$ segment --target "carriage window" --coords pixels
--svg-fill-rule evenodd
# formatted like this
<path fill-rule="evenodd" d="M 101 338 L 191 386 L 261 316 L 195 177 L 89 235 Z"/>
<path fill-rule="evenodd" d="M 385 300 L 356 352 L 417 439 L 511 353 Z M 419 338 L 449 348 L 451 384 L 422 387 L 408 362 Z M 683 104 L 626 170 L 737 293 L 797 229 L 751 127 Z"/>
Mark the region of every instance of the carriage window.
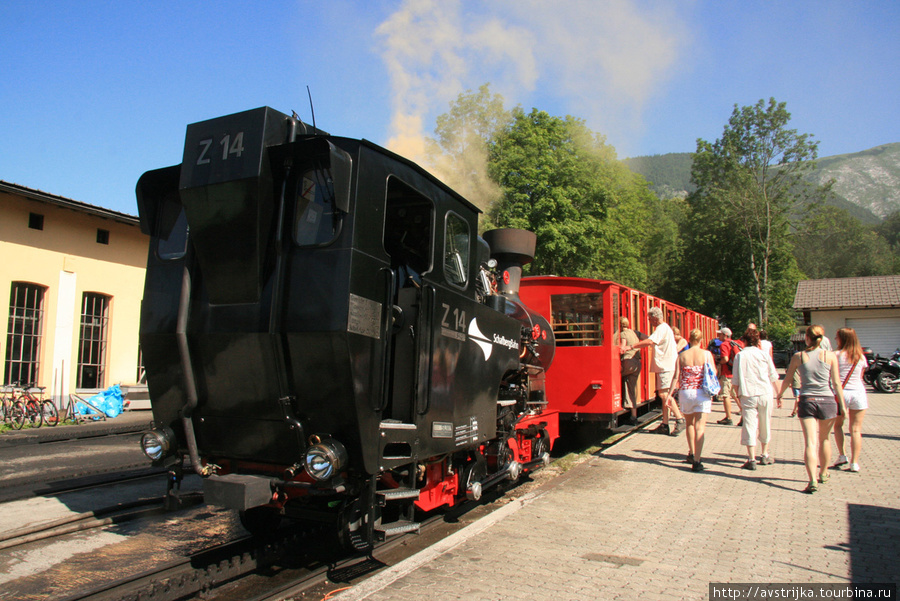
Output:
<path fill-rule="evenodd" d="M 297 179 L 295 194 L 295 205 L 293 229 L 293 239 L 298 246 L 319 246 L 332 242 L 339 232 L 339 222 L 334 202 L 335 192 L 330 170 L 326 169 L 310 169 Z"/>
<path fill-rule="evenodd" d="M 431 245 L 433 226 L 433 205 L 428 198 L 392 176 L 388 181 L 385 215 L 384 247 L 391 259 L 391 267 L 420 275 L 430 270 L 431 260 Z"/>
<path fill-rule="evenodd" d="M 601 346 L 603 342 L 602 320 L 603 316 L 603 302 L 601 293 L 551 295 L 552 326 L 556 340 L 557 346 Z"/>
<path fill-rule="evenodd" d="M 464 287 L 468 279 L 467 269 L 469 261 L 469 230 L 468 225 L 460 216 L 453 213 L 448 213 L 446 223 L 444 268 L 446 281 Z"/>
<path fill-rule="evenodd" d="M 613 330 L 614 334 L 618 334 L 620 330 L 619 315 L 619 296 L 618 292 L 613 292 L 612 297 L 612 302 Z"/>

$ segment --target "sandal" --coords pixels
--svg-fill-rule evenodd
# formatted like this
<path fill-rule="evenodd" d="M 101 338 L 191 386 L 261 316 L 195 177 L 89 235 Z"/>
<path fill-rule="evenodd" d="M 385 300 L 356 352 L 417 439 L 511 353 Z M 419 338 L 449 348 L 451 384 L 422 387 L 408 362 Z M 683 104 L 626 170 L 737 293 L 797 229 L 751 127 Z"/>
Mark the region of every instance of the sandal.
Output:
<path fill-rule="evenodd" d="M 819 476 L 818 481 L 820 484 L 824 484 L 828 482 L 830 477 L 830 474 L 826 471 Z"/>
<path fill-rule="evenodd" d="M 803 491 L 804 493 L 808 494 L 812 494 L 816 492 L 817 492 L 818 488 L 815 482 L 810 482 L 807 486 Z"/>

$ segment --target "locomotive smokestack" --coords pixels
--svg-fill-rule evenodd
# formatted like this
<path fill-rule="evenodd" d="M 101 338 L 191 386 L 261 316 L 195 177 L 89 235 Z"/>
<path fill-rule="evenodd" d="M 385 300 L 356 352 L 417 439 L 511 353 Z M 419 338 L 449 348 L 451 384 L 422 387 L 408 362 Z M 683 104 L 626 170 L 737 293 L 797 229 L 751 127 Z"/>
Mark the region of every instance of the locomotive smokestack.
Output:
<path fill-rule="evenodd" d="M 517 298 L 522 274 L 522 268 L 534 260 L 536 245 L 536 235 L 530 231 L 519 229 L 506 228 L 493 230 L 484 233 L 483 237 L 490 247 L 491 251 L 491 257 L 498 261 L 498 271 L 500 275 L 498 283 L 498 291 L 503 295 Z"/>

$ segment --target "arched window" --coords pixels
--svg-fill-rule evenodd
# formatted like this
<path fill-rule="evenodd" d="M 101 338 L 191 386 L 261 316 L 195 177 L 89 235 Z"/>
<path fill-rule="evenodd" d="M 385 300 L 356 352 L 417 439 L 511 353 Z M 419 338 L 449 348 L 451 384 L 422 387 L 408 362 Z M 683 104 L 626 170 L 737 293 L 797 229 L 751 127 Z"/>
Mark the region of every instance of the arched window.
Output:
<path fill-rule="evenodd" d="M 105 387 L 107 334 L 109 315 L 109 302 L 111 297 L 98 293 L 84 292 L 83 297 L 80 330 L 78 366 L 76 388 L 96 389 Z"/>
<path fill-rule="evenodd" d="M 12 282 L 10 295 L 9 314 L 4 380 L 5 385 L 20 382 L 24 384 L 38 383 L 41 345 L 43 313 L 43 301 L 46 288 L 40 285 L 22 282 Z"/>

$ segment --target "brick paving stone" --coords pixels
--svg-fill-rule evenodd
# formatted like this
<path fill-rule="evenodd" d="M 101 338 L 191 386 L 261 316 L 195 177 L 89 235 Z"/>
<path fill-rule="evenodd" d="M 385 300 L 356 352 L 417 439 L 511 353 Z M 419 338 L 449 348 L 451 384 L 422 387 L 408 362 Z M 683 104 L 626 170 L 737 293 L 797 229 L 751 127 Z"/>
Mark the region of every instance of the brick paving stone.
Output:
<path fill-rule="evenodd" d="M 900 564 L 895 560 L 900 550 L 900 503 L 897 470 L 893 469 L 900 439 L 900 396 L 869 393 L 870 408 L 865 417 L 861 473 L 831 470 L 831 478 L 814 496 L 802 493 L 806 480 L 799 420 L 787 417 L 794 401 L 786 399 L 784 408 L 775 411 L 771 452 L 776 462 L 751 472 L 739 468 L 746 459 L 739 428 L 714 424 L 722 415 L 721 404 L 713 404 L 702 458 L 708 471 L 696 475 L 684 461 L 687 446 L 683 436 L 673 438 L 640 431 L 573 468 L 553 486 L 521 501 L 501 519 L 467 537 L 463 532 L 457 545 L 409 571 L 395 565 L 333 598 L 338 599 L 400 600 L 425 598 L 483 600 L 518 598 L 675 600 L 679 599 L 707 599 L 709 582 L 811 583 L 900 582 Z"/>

